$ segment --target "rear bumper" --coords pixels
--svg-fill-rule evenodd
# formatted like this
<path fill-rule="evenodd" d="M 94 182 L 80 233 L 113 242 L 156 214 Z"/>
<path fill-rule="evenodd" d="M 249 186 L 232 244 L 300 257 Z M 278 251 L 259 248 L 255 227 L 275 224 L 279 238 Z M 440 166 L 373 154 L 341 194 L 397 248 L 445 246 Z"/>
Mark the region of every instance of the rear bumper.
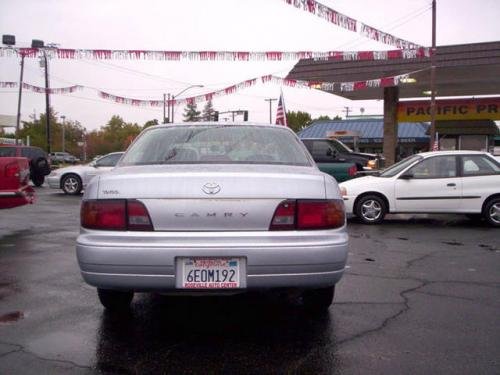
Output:
<path fill-rule="evenodd" d="M 334 231 L 284 232 L 229 232 L 209 233 L 197 232 L 193 233 L 169 232 L 138 233 L 122 232 L 121 235 L 108 232 L 103 236 L 91 231 L 81 234 L 77 241 L 77 257 L 83 278 L 88 284 L 101 288 L 141 291 L 161 291 L 166 292 L 185 291 L 176 287 L 176 257 L 241 257 L 246 259 L 245 281 L 246 289 L 293 288 L 315 288 L 332 286 L 342 278 L 347 258 L 348 244 L 347 232 L 343 229 Z M 120 235 L 121 243 L 115 243 Z"/>
<path fill-rule="evenodd" d="M 30 204 L 34 203 L 35 199 L 34 191 L 31 186 L 24 186 L 24 187 L 14 191 L 8 190 L 4 190 L 0 191 L 0 209 L 11 208 L 23 205 Z"/>

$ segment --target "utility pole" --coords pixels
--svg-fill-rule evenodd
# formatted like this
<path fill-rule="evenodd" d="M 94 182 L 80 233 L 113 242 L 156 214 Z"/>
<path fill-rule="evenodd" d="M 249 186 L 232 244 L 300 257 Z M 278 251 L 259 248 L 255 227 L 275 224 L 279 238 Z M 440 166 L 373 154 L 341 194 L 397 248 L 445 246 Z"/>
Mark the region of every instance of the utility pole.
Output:
<path fill-rule="evenodd" d="M 170 123 L 171 121 L 170 113 L 171 103 L 171 95 L 172 94 L 168 93 L 167 98 L 167 103 L 168 115 L 167 122 Z"/>
<path fill-rule="evenodd" d="M 166 120 L 166 95 L 164 92 L 163 97 L 163 119 L 162 123 L 164 123 L 164 125 L 167 121 Z"/>
<path fill-rule="evenodd" d="M 269 123 L 272 124 L 272 102 L 278 100 L 275 98 L 267 98 L 269 99 L 264 99 L 264 100 L 269 102 Z"/>
<path fill-rule="evenodd" d="M 348 106 L 343 107 L 346 108 L 342 111 L 346 113 L 346 120 L 349 116 L 349 112 L 350 114 L 351 110 Z"/>
<path fill-rule="evenodd" d="M 44 61 L 45 65 L 45 86 L 46 108 L 46 122 L 47 144 L 47 151 L 50 155 L 51 151 L 51 142 L 50 119 L 50 102 L 49 85 L 48 68 L 47 55 L 45 50 L 43 50 Z"/>
<path fill-rule="evenodd" d="M 62 115 L 61 114 L 62 124 L 62 152 L 65 152 L 65 120 L 66 116 Z"/>
<path fill-rule="evenodd" d="M 21 54 L 21 67 L 20 76 L 19 87 L 18 102 L 17 117 L 16 121 L 15 140 L 15 144 L 17 145 L 19 141 L 20 122 L 21 116 L 21 103 L 22 97 L 23 81 L 24 61 L 25 55 L 22 51 Z"/>
<path fill-rule="evenodd" d="M 430 106 L 431 118 L 430 140 L 429 151 L 433 149 L 435 141 L 436 127 L 435 128 L 436 106 L 436 51 L 437 53 L 436 44 L 436 0 L 432 0 L 432 44 L 430 60 L 431 62 L 431 75 L 430 80 L 431 102 Z"/>

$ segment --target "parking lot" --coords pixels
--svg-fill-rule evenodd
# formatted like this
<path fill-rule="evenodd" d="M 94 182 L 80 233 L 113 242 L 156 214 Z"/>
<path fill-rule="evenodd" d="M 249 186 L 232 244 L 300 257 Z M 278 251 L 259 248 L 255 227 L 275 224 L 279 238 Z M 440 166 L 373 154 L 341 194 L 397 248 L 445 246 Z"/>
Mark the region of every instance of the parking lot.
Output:
<path fill-rule="evenodd" d="M 500 363 L 500 230 L 469 221 L 463 216 L 389 215 L 383 224 L 376 226 L 362 225 L 353 220 L 349 222 L 350 250 L 347 272 L 337 288 L 334 304 L 326 315 L 314 316 L 301 309 L 299 303 L 286 303 L 271 296 L 250 295 L 220 298 L 191 298 L 154 295 L 136 295 L 130 314 L 118 316 L 105 313 L 93 288 L 82 282 L 75 257 L 75 240 L 78 232 L 80 196 L 68 196 L 45 186 L 37 189 L 37 204 L 0 211 L 0 374 L 85 374 L 90 373 L 119 374 L 248 373 L 271 374 L 498 374 Z"/>

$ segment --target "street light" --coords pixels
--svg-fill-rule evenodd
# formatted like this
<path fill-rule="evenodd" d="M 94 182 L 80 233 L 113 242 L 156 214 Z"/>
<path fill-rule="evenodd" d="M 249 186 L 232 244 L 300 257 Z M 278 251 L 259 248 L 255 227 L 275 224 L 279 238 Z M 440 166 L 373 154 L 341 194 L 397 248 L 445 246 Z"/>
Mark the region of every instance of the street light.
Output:
<path fill-rule="evenodd" d="M 172 95 L 172 107 L 171 105 L 172 111 L 171 121 L 173 124 L 174 120 L 174 106 L 173 102 L 175 99 L 177 97 L 188 90 L 192 88 L 202 88 L 205 86 L 201 85 L 191 85 L 181 91 L 175 95 Z"/>

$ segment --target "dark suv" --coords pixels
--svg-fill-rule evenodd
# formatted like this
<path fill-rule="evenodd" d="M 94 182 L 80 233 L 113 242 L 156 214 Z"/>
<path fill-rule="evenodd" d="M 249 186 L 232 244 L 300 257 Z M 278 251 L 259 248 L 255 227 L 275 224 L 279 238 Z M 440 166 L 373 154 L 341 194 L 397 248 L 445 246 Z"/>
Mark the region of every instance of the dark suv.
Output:
<path fill-rule="evenodd" d="M 0 144 L 0 157 L 24 157 L 29 160 L 30 172 L 30 178 L 35 186 L 41 186 L 44 182 L 46 175 L 50 174 L 50 162 L 47 153 L 38 147 L 8 144 Z"/>

